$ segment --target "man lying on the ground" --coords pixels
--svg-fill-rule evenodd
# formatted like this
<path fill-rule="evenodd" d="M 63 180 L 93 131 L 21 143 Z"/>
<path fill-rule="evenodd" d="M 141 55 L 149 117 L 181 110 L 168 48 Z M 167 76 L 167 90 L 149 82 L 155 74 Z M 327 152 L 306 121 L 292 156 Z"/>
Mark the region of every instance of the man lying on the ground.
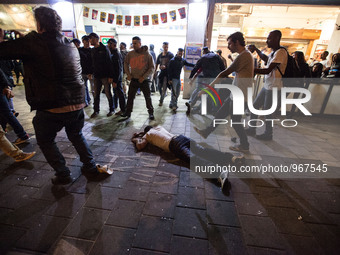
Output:
<path fill-rule="evenodd" d="M 196 165 L 206 166 L 210 166 L 218 164 L 220 165 L 237 164 L 241 164 L 244 160 L 244 155 L 234 155 L 230 153 L 226 152 L 222 152 L 214 149 L 204 147 L 198 144 L 193 140 L 183 135 L 176 135 L 169 133 L 166 129 L 161 126 L 151 127 L 153 126 L 148 126 L 143 130 L 145 132 L 135 133 L 132 138 L 132 142 L 135 143 L 136 147 L 138 151 L 144 149 L 148 143 L 156 146 L 160 148 L 166 152 L 171 152 L 178 158 L 182 160 L 188 164 L 193 163 Z M 224 172 L 219 176 L 217 176 L 223 187 L 223 185 L 228 173 Z"/>

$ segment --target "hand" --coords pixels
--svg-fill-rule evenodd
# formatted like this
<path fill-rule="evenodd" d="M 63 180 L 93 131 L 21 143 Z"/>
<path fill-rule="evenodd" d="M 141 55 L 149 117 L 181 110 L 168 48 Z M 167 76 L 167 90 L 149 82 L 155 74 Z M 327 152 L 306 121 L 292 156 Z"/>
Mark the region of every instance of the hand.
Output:
<path fill-rule="evenodd" d="M 117 88 L 117 83 L 113 82 L 112 81 L 112 86 L 113 88 Z"/>
<path fill-rule="evenodd" d="M 166 66 L 165 65 L 161 65 L 160 68 L 162 70 L 166 69 Z"/>
<path fill-rule="evenodd" d="M 89 74 L 87 75 L 88 79 L 92 80 L 93 79 L 93 75 L 91 74 Z"/>
<path fill-rule="evenodd" d="M 170 84 L 172 85 L 172 80 L 170 80 L 169 83 Z"/>
<path fill-rule="evenodd" d="M 255 45 L 249 45 L 248 44 L 247 49 L 252 53 L 257 49 Z"/>
<path fill-rule="evenodd" d="M 126 79 L 129 81 L 131 81 L 131 76 L 129 75 L 128 74 Z"/>
<path fill-rule="evenodd" d="M 113 79 L 112 78 L 108 78 L 108 82 L 109 84 L 113 83 Z"/>
<path fill-rule="evenodd" d="M 144 77 L 140 77 L 138 80 L 139 83 L 143 83 L 144 79 L 145 81 Z"/>
<path fill-rule="evenodd" d="M 3 91 L 3 95 L 4 95 L 9 99 L 14 97 L 14 94 L 13 94 L 11 89 L 9 88 L 4 88 Z"/>

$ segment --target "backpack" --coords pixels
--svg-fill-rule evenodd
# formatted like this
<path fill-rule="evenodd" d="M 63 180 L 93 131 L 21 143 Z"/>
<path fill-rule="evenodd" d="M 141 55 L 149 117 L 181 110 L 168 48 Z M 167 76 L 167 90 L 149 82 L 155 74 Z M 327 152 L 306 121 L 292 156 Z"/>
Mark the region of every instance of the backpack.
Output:
<path fill-rule="evenodd" d="M 286 48 L 282 47 L 279 47 L 285 49 L 286 52 L 288 57 L 287 58 L 287 64 L 284 74 L 280 69 L 278 65 L 277 68 L 281 75 L 283 79 L 282 81 L 284 87 L 299 87 L 298 83 L 298 79 L 292 79 L 299 77 L 299 69 L 294 58 L 290 55 L 289 54 Z"/>

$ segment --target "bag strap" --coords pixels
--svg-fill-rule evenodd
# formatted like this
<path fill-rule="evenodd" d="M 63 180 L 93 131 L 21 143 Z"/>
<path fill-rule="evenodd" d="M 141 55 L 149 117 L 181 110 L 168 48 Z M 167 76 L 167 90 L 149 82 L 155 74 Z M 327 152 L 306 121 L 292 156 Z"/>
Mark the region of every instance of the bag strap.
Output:
<path fill-rule="evenodd" d="M 289 54 L 286 48 L 281 46 L 280 45 L 279 49 L 276 50 L 283 49 L 286 51 L 287 55 L 287 65 L 288 63 Z M 283 77 L 283 73 L 281 71 L 279 67 L 279 66 L 278 64 L 277 68 L 280 74 L 281 74 L 281 79 Z M 275 49 L 274 54 L 276 51 Z"/>

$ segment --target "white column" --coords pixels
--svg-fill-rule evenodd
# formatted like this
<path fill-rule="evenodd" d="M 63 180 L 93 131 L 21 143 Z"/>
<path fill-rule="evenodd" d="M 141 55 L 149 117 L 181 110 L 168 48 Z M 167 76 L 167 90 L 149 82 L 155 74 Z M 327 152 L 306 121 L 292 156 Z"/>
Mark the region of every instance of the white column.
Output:
<path fill-rule="evenodd" d="M 333 33 L 329 41 L 329 44 L 327 50 L 330 54 L 333 53 L 340 53 L 340 30 L 337 30 L 337 28 L 335 24 L 334 28 Z M 340 14 L 339 14 L 335 23 L 340 26 Z"/>

